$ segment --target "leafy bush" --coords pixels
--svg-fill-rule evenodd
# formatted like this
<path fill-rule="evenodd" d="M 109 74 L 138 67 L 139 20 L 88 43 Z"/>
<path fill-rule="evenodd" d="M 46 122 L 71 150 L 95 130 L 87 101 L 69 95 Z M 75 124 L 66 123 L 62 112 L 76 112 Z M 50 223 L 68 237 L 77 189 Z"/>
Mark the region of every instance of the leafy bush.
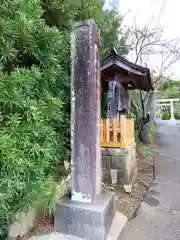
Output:
<path fill-rule="evenodd" d="M 180 118 L 180 113 L 175 113 L 174 115 L 175 119 L 179 120 Z"/>
<path fill-rule="evenodd" d="M 154 124 L 152 124 L 150 128 L 150 143 L 153 143 L 155 137 L 156 129 L 156 125 Z"/>
<path fill-rule="evenodd" d="M 150 148 L 148 147 L 150 146 L 144 145 L 143 146 L 143 152 L 144 156 L 152 156 L 152 152 Z"/>
<path fill-rule="evenodd" d="M 58 178 L 59 174 L 55 169 L 55 165 L 61 161 L 66 160 L 70 157 L 70 28 L 75 20 L 90 18 L 94 18 L 100 24 L 103 29 L 101 37 L 102 47 L 102 52 L 105 53 L 109 45 L 109 32 L 113 32 L 113 36 L 120 31 L 121 20 L 117 11 L 105 11 L 103 16 L 103 0 L 98 0 L 94 1 L 88 0 L 85 7 L 79 1 L 69 0 L 63 2 L 59 0 L 45 1 L 47 0 L 2 0 L 0 7 L 0 93 L 1 97 L 0 102 L 0 153 L 1 157 L 0 164 L 0 231 L 3 232 L 4 227 L 10 222 L 18 211 L 28 211 L 31 206 L 40 202 L 46 209 L 52 206 L 56 188 L 54 180 Z M 123 47 L 121 50 L 125 53 L 128 50 Z M 122 46 L 118 39 L 112 44 L 116 45 L 117 41 Z"/>
<path fill-rule="evenodd" d="M 64 90 L 68 77 L 67 72 L 63 70 L 60 64 L 61 53 L 61 49 L 66 49 L 60 31 L 54 27 L 48 27 L 41 17 L 43 13 L 40 0 L 18 1 L 7 0 L 1 2 L 0 9 L 1 14 L 0 23 L 0 97 L 0 231 L 3 236 L 3 225 L 8 225 L 18 211 L 28 211 L 31 206 L 42 199 L 42 205 L 46 208 L 50 207 L 53 199 L 53 185 L 52 174 L 57 163 L 68 158 L 70 154 L 67 143 L 69 140 L 67 136 L 69 129 L 67 124 L 68 118 L 64 110 L 65 104 L 63 96 L 68 94 Z"/>
<path fill-rule="evenodd" d="M 169 113 L 170 112 L 164 112 L 162 116 L 162 120 L 170 120 L 171 116 Z"/>

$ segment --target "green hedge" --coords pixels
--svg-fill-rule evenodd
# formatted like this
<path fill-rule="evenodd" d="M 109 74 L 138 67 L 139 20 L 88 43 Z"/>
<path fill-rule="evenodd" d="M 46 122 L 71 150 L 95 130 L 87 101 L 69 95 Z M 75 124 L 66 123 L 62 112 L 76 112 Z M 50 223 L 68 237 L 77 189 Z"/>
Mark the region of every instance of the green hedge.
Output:
<path fill-rule="evenodd" d="M 170 120 L 171 116 L 169 112 L 164 112 L 162 116 L 162 120 Z M 176 120 L 180 119 L 180 114 L 179 113 L 175 113 L 174 116 L 174 117 Z"/>
<path fill-rule="evenodd" d="M 180 118 L 180 113 L 175 113 L 174 115 L 175 119 L 179 120 Z"/>
<path fill-rule="evenodd" d="M 164 112 L 162 116 L 162 120 L 170 120 L 171 116 L 169 113 L 170 112 Z"/>
<path fill-rule="evenodd" d="M 62 49 L 66 49 L 61 32 L 57 28 L 47 26 L 42 18 L 43 10 L 41 6 L 41 1 L 16 1 L 8 0 L 6 1 L 1 1 L 0 10 L 1 14 L 0 19 L 0 101 L 0 238 L 2 237 L 6 228 L 12 221 L 17 212 L 26 212 L 35 204 L 41 202 L 41 206 L 47 209 L 51 208 L 53 204 L 54 184 L 53 175 L 56 164 L 63 160 L 67 160 L 69 155 L 67 140 L 69 140 L 64 134 L 69 125 L 65 124 L 69 120 L 64 111 L 64 106 L 67 105 L 63 98 L 64 85 L 68 82 L 67 74 L 63 69 L 60 64 Z"/>

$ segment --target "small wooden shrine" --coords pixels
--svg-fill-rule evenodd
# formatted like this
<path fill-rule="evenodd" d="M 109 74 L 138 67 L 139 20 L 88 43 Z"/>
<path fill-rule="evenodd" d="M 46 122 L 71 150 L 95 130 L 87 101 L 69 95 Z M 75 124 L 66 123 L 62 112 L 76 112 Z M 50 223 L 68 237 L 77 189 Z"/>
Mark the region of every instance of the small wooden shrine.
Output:
<path fill-rule="evenodd" d="M 143 67 L 133 63 L 120 56 L 114 48 L 109 55 L 102 60 L 101 65 L 101 79 L 102 89 L 106 89 L 106 92 L 108 96 L 107 114 L 106 118 L 101 120 L 101 147 L 115 147 L 124 148 L 130 145 L 134 142 L 134 119 L 126 119 L 125 115 L 126 111 L 131 108 L 131 98 L 129 90 L 133 90 L 137 89 L 145 91 L 153 90 L 149 68 Z"/>

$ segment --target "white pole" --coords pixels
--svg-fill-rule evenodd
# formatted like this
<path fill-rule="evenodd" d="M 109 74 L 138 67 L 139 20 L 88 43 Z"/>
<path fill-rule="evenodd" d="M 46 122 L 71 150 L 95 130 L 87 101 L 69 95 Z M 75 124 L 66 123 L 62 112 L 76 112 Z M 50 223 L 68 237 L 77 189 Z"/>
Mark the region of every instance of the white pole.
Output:
<path fill-rule="evenodd" d="M 173 101 L 171 99 L 171 106 L 170 104 L 171 112 L 171 120 L 172 120 L 176 119 L 174 117 L 174 110 Z"/>

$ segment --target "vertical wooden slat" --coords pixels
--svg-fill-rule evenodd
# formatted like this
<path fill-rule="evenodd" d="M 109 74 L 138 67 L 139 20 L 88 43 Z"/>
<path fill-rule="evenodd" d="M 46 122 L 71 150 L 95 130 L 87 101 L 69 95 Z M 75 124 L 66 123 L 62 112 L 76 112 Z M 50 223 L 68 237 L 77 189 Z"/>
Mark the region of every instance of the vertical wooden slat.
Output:
<path fill-rule="evenodd" d="M 134 119 L 130 120 L 132 121 L 132 141 L 133 143 L 135 139 L 134 132 Z"/>
<path fill-rule="evenodd" d="M 129 127 L 130 125 L 129 130 L 129 144 L 133 143 L 132 142 L 132 122 L 133 121 L 129 120 Z"/>
<path fill-rule="evenodd" d="M 115 142 L 116 144 L 117 140 L 117 123 L 115 118 L 113 121 L 113 142 Z"/>
<path fill-rule="evenodd" d="M 128 138 L 127 140 L 128 134 L 128 122 L 125 116 L 124 117 L 124 133 L 125 147 L 129 146 L 128 145 Z"/>
<path fill-rule="evenodd" d="M 127 119 L 127 142 L 129 146 L 129 142 L 131 141 L 131 120 Z"/>
<path fill-rule="evenodd" d="M 132 140 L 132 130 L 131 132 L 132 127 L 131 120 L 127 121 L 129 122 L 128 129 L 129 129 L 128 136 L 128 144 L 130 144 Z"/>
<path fill-rule="evenodd" d="M 123 146 L 121 147 L 126 147 L 133 143 L 134 141 L 134 120 L 132 119 L 126 119 L 126 118 L 123 114 L 118 122 L 117 118 L 110 122 L 110 119 L 101 119 L 101 145 L 105 147 L 118 147 Z M 120 134 L 120 139 L 119 136 L 119 132 Z"/>
<path fill-rule="evenodd" d="M 128 127 L 128 123 L 129 123 L 128 119 L 125 119 L 125 143 L 127 148 L 128 144 L 128 133 L 129 135 Z"/>
<path fill-rule="evenodd" d="M 132 138 L 132 130 L 131 132 L 132 127 L 131 120 L 127 121 L 129 122 L 129 125 L 128 130 L 129 128 L 128 137 L 128 144 L 131 144 Z"/>
<path fill-rule="evenodd" d="M 130 141 L 130 145 L 132 142 L 132 120 L 129 121 L 130 127 L 129 135 Z"/>
<path fill-rule="evenodd" d="M 106 129 L 106 123 L 104 118 L 103 120 L 103 142 L 105 143 Z"/>
<path fill-rule="evenodd" d="M 121 133 L 121 142 L 125 144 L 125 134 L 124 129 L 125 131 L 124 122 L 124 115 L 121 115 L 120 119 Z"/>
<path fill-rule="evenodd" d="M 125 140 L 127 146 L 128 143 L 128 119 L 125 119 Z"/>
<path fill-rule="evenodd" d="M 110 128 L 109 119 L 106 119 L 106 131 L 105 129 L 106 133 L 106 142 L 109 143 L 110 141 Z"/>
<path fill-rule="evenodd" d="M 121 132 L 120 119 L 120 115 L 117 120 L 117 140 L 119 144 L 121 141 Z"/>

